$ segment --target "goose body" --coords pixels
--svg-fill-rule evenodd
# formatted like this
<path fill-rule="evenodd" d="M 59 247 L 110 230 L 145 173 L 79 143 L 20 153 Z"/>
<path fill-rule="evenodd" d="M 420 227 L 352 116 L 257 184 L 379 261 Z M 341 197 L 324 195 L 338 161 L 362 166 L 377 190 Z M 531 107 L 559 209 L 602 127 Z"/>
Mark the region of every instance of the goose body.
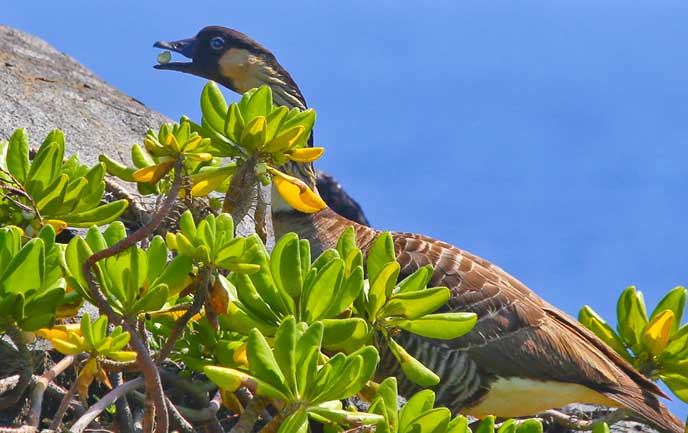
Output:
<path fill-rule="evenodd" d="M 402 278 L 430 263 L 434 268 L 431 285 L 450 287 L 452 297 L 443 308 L 448 311 L 469 311 L 477 314 L 478 320 L 474 329 L 466 335 L 450 341 L 436 340 L 403 333 L 398 340 L 407 350 L 441 377 L 441 383 L 435 387 L 438 402 L 457 412 L 478 416 L 491 414 L 506 417 L 532 415 L 544 410 L 575 402 L 630 408 L 651 424 L 666 432 L 683 433 L 682 423 L 661 404 L 658 397 L 665 397 L 660 389 L 570 316 L 543 300 L 522 283 L 497 266 L 484 259 L 444 242 L 420 235 L 405 233 L 392 233 Z M 204 28 L 195 38 L 174 42 L 157 42 L 157 47 L 175 50 L 191 58 L 193 62 L 156 65 L 160 69 L 171 69 L 208 78 L 239 92 L 268 83 L 281 101 L 291 106 L 305 107 L 306 103 L 295 82 L 269 51 L 248 37 L 234 30 L 214 26 Z M 328 208 L 313 214 L 303 214 L 291 208 L 273 193 L 272 211 L 275 237 L 291 231 L 310 241 L 314 255 L 334 246 L 345 227 L 354 226 L 358 244 L 365 254 L 380 231 L 341 216 Z M 401 392 L 408 395 L 418 389 L 403 376 L 395 358 L 383 350 L 380 368 L 386 373 L 397 375 Z M 292 173 L 315 188 L 315 173 L 310 164 L 304 164 Z"/>

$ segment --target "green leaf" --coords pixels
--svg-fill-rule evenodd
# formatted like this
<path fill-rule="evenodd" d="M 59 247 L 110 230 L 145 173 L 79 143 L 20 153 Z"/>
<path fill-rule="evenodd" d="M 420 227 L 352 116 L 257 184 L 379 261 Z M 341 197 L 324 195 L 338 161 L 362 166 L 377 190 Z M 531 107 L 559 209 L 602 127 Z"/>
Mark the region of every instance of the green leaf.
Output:
<path fill-rule="evenodd" d="M 15 131 L 10 138 L 8 145 L 6 158 L 7 160 L 7 169 L 19 182 L 24 182 L 29 171 L 30 166 L 29 157 L 28 136 L 24 128 L 20 128 Z"/>
<path fill-rule="evenodd" d="M 133 175 L 136 170 L 135 168 L 129 167 L 111 158 L 104 154 L 100 154 L 99 157 L 99 161 L 104 164 L 107 172 L 111 175 L 128 182 L 135 182 L 135 179 Z"/>
<path fill-rule="evenodd" d="M 167 285 L 163 284 L 160 284 L 148 290 L 141 298 L 136 301 L 128 312 L 131 314 L 138 314 L 142 312 L 150 312 L 160 310 L 168 299 L 169 291 Z"/>
<path fill-rule="evenodd" d="M 47 189 L 45 194 L 40 199 L 36 205 L 42 216 L 46 217 L 55 216 L 60 216 L 54 212 L 56 212 L 64 202 L 67 187 L 69 180 L 68 174 L 60 174 Z"/>
<path fill-rule="evenodd" d="M 458 416 L 451 420 L 447 428 L 446 433 L 472 433 L 468 426 L 468 419 L 464 416 Z M 515 433 L 510 431 L 505 432 L 506 433 Z"/>
<path fill-rule="evenodd" d="M 308 412 L 316 414 L 324 418 L 341 425 L 357 426 L 375 424 L 384 421 L 384 417 L 380 415 L 363 412 L 353 412 L 345 410 L 340 410 L 320 407 L 318 406 L 312 406 L 308 408 Z"/>
<path fill-rule="evenodd" d="M 331 261 L 321 269 L 319 269 L 315 277 L 305 289 L 303 294 L 302 303 L 302 314 L 307 322 L 321 319 L 323 315 L 327 310 L 336 292 L 340 287 L 342 283 L 343 273 L 343 261 L 339 259 Z"/>
<path fill-rule="evenodd" d="M 281 424 L 277 433 L 308 433 L 308 416 L 306 412 L 305 408 L 300 408 L 295 412 L 285 419 L 283 423 Z"/>
<path fill-rule="evenodd" d="M 368 277 L 370 281 L 374 281 L 381 270 L 390 262 L 395 262 L 396 260 L 393 241 L 390 232 L 383 232 L 374 241 L 369 251 L 366 265 L 367 267 Z"/>
<path fill-rule="evenodd" d="M 246 107 L 242 112 L 243 117 L 247 126 L 259 116 L 266 117 L 272 112 L 272 92 L 270 87 L 266 85 L 260 87 L 251 95 Z"/>
<path fill-rule="evenodd" d="M 369 341 L 370 337 L 370 329 L 366 321 L 357 317 L 352 318 L 336 319 L 326 319 L 322 320 L 324 332 L 322 345 L 329 350 L 350 352 L 356 350 L 361 346 Z"/>
<path fill-rule="evenodd" d="M 25 293 L 32 289 L 36 290 L 42 288 L 43 278 L 45 271 L 45 252 L 43 240 L 39 238 L 34 238 L 27 242 L 9 263 L 4 273 L 0 279 L 0 293 L 16 293 L 20 292 Z"/>
<path fill-rule="evenodd" d="M 259 395 L 284 401 L 289 401 L 289 398 L 281 392 L 265 382 L 255 377 L 235 369 L 215 366 L 204 366 L 203 371 L 207 377 L 221 388 L 230 391 L 234 391 L 243 385 L 250 388 L 254 388 Z"/>
<path fill-rule="evenodd" d="M 277 329 L 273 322 L 269 323 L 265 322 L 262 318 L 258 317 L 235 302 L 228 303 L 228 312 L 222 315 L 218 318 L 221 329 L 240 333 L 247 336 L 253 328 L 260 330 L 262 334 L 269 336 L 274 335 Z"/>
<path fill-rule="evenodd" d="M 456 313 L 445 313 L 429 314 L 413 320 L 393 319 L 388 322 L 394 326 L 425 337 L 447 340 L 453 339 L 466 334 L 472 329 L 476 322 L 476 315 L 473 313 L 460 312 Z"/>
<path fill-rule="evenodd" d="M 361 266 L 357 266 L 344 281 L 338 289 L 327 311 L 320 316 L 324 318 L 329 318 L 338 316 L 351 306 L 354 301 L 363 292 L 364 282 L 363 268 Z"/>
<path fill-rule="evenodd" d="M 592 433 L 610 433 L 610 429 L 606 422 L 601 422 L 596 424 L 595 425 L 592 430 Z"/>
<path fill-rule="evenodd" d="M 383 265 L 376 274 L 370 281 L 372 281 L 368 295 L 369 299 L 367 308 L 369 317 L 373 318 L 377 317 L 378 313 L 386 302 L 388 297 L 391 293 L 396 284 L 400 270 L 400 265 L 394 260 Z"/>
<path fill-rule="evenodd" d="M 427 411 L 411 422 L 411 431 L 415 431 L 433 433 L 443 432 L 446 431 L 451 415 L 449 409 L 443 407 L 441 408 L 437 408 Z"/>
<path fill-rule="evenodd" d="M 214 82 L 210 81 L 204 86 L 201 96 L 201 109 L 203 117 L 203 123 L 208 125 L 210 127 L 217 133 L 223 134 L 225 119 L 228 109 L 225 99 L 217 85 Z"/>
<path fill-rule="evenodd" d="M 296 325 L 294 317 L 290 316 L 283 320 L 281 325 L 275 334 L 274 347 L 274 356 L 277 363 L 289 388 L 294 396 L 300 396 L 300 391 L 298 388 L 296 380 L 296 360 L 295 356 L 296 334 Z"/>
<path fill-rule="evenodd" d="M 518 425 L 517 429 L 517 433 L 543 433 L 543 427 L 541 422 L 537 420 L 533 419 L 528 419 Z"/>
<path fill-rule="evenodd" d="M 387 338 L 387 342 L 391 352 L 399 362 L 405 375 L 413 382 L 424 387 L 437 385 L 440 381 L 440 377 L 408 353 L 404 348 L 391 338 Z"/>
<path fill-rule="evenodd" d="M 377 390 L 376 398 L 381 398 L 384 402 L 384 417 L 392 432 L 397 430 L 399 424 L 398 397 L 397 382 L 395 377 L 389 377 L 381 382 Z"/>
<path fill-rule="evenodd" d="M 270 142 L 275 137 L 278 130 L 283 120 L 287 115 L 289 111 L 288 107 L 281 106 L 279 107 L 275 107 L 270 115 L 267 116 L 266 142 Z"/>
<path fill-rule="evenodd" d="M 445 304 L 450 299 L 450 292 L 448 288 L 444 287 L 437 287 L 428 289 L 394 294 L 387 302 L 378 314 L 378 317 L 400 316 L 409 319 L 415 319 L 433 312 Z"/>
<path fill-rule="evenodd" d="M 280 238 L 274 247 L 271 255 L 270 264 L 273 277 L 275 282 L 279 288 L 285 291 L 292 297 L 297 298 L 301 295 L 303 284 L 299 237 L 294 233 L 288 233 Z"/>
<path fill-rule="evenodd" d="M 48 187 L 59 174 L 59 169 L 62 163 L 62 155 L 60 147 L 58 143 L 52 142 L 46 145 L 42 145 L 35 157 L 27 175 L 25 184 L 27 192 L 33 197 L 41 197 Z"/>
<path fill-rule="evenodd" d="M 104 225 L 112 222 L 120 216 L 125 211 L 128 206 L 128 200 L 122 199 L 102 205 L 92 209 L 85 211 L 69 215 L 65 215 L 63 219 L 70 227 L 89 227 L 93 225 Z"/>
<path fill-rule="evenodd" d="M 475 433 L 494 433 L 495 419 L 495 417 L 490 415 L 480 421 Z"/>
<path fill-rule="evenodd" d="M 235 274 L 237 292 L 239 300 L 246 309 L 267 323 L 278 323 L 278 316 L 271 308 L 271 303 L 263 299 L 257 291 L 250 277 L 244 274 Z"/>
<path fill-rule="evenodd" d="M 619 334 L 630 346 L 636 346 L 640 344 L 642 332 L 647 323 L 647 318 L 641 293 L 636 291 L 635 287 L 631 286 L 622 292 L 617 305 L 618 325 Z"/>
<path fill-rule="evenodd" d="M 435 395 L 433 391 L 427 389 L 418 392 L 411 397 L 399 412 L 399 431 L 402 432 L 406 431 L 410 428 L 411 422 L 423 413 L 428 411 L 433 407 L 435 400 Z"/>
<path fill-rule="evenodd" d="M 239 109 L 237 104 L 231 104 L 229 107 L 229 112 L 225 119 L 224 132 L 227 137 L 233 142 L 237 144 L 240 142 L 240 138 L 245 124 L 243 117 Z"/>
<path fill-rule="evenodd" d="M 249 335 L 247 342 L 247 356 L 249 363 L 249 369 L 253 376 L 267 383 L 290 398 L 294 397 L 279 366 L 265 337 L 257 330 L 253 330 Z"/>
<path fill-rule="evenodd" d="M 427 265 L 418 269 L 399 283 L 399 293 L 410 292 L 420 290 L 425 288 L 429 283 L 432 277 L 433 271 L 432 265 Z"/>
<path fill-rule="evenodd" d="M 671 310 L 674 315 L 674 320 L 671 329 L 672 334 L 677 331 L 680 325 L 686 302 L 686 297 L 688 292 L 683 286 L 678 286 L 673 289 L 664 296 L 657 305 L 650 317 L 650 321 L 665 310 Z"/>
<path fill-rule="evenodd" d="M 296 127 L 300 126 L 304 128 L 304 132 L 298 142 L 294 143 L 294 147 L 303 147 L 311 134 L 316 118 L 315 110 L 309 109 L 302 111 L 292 108 L 285 119 L 282 123 L 276 135 L 280 135 L 283 131 L 287 131 Z"/>

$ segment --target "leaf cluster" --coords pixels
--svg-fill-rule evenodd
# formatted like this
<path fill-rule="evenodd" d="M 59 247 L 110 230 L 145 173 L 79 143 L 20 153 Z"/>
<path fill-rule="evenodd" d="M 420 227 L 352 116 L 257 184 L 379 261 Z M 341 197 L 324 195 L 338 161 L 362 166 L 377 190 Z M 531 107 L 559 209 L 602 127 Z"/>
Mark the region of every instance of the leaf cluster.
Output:
<path fill-rule="evenodd" d="M 579 321 L 588 328 L 642 372 L 656 379 L 661 379 L 683 401 L 688 402 L 688 324 L 680 325 L 686 303 L 687 290 L 680 286 L 673 289 L 662 298 L 652 312 L 648 315 L 642 293 L 632 286 L 623 291 L 617 303 L 617 326 L 615 330 L 608 324 L 589 306 L 584 306 L 579 313 Z"/>

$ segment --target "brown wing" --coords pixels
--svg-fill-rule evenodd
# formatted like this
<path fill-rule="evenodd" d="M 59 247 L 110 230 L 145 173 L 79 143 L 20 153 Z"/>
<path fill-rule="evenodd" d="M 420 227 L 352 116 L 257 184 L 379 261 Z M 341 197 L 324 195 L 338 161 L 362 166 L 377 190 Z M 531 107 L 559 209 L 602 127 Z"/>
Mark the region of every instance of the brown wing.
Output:
<path fill-rule="evenodd" d="M 542 300 L 523 284 L 498 267 L 485 260 L 445 243 L 422 236 L 403 233 L 393 234 L 403 277 L 426 263 L 436 267 L 432 280 L 433 285 L 450 287 L 452 294 L 446 309 L 453 311 L 469 311 L 477 314 L 478 320 L 474 330 L 468 334 L 445 344 L 452 349 L 465 352 L 486 377 L 519 377 L 532 379 L 578 383 L 604 393 L 619 392 L 620 387 L 632 386 L 661 395 L 661 391 L 574 319 Z"/>

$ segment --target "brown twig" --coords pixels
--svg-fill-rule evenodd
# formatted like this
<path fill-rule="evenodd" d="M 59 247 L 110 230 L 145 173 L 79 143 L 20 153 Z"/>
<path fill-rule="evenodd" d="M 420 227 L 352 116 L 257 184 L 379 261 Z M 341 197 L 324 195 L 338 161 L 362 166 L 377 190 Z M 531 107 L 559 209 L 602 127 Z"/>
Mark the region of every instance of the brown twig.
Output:
<path fill-rule="evenodd" d="M 117 422 L 119 433 L 134 433 L 134 429 L 133 416 L 126 395 L 124 395 L 117 399 L 115 403 L 116 409 L 115 418 Z M 122 372 L 110 373 L 110 379 L 114 387 L 119 387 L 124 383 Z"/>
<path fill-rule="evenodd" d="M 262 190 L 260 183 L 256 183 L 256 206 L 254 214 L 255 228 L 256 233 L 257 233 L 265 245 L 267 244 L 268 238 L 268 233 L 266 220 L 267 210 L 267 202 Z"/>
<path fill-rule="evenodd" d="M 631 415 L 630 411 L 626 409 L 618 409 L 604 415 L 595 419 L 587 420 L 580 419 L 574 415 L 570 415 L 556 410 L 549 410 L 539 414 L 538 418 L 558 424 L 568 429 L 580 431 L 591 431 L 595 425 L 604 422 L 610 425 L 625 419 Z"/>
<path fill-rule="evenodd" d="M 33 370 L 33 360 L 30 352 L 27 346 L 25 337 L 23 333 L 16 324 L 12 323 L 0 317 L 0 329 L 4 330 L 15 345 L 20 356 L 20 366 L 19 379 L 13 389 L 0 397 L 0 410 L 5 409 L 15 404 L 25 392 L 31 381 Z"/>
<path fill-rule="evenodd" d="M 109 177 L 104 178 L 106 192 L 110 193 L 116 200 L 123 199 L 127 200 L 129 204 L 126 211 L 141 225 L 143 225 L 147 222 L 150 212 L 145 207 L 141 205 L 140 201 L 128 191 L 118 183 Z"/>
<path fill-rule="evenodd" d="M 268 401 L 265 397 L 255 395 L 251 402 L 250 402 L 241 415 L 238 422 L 237 422 L 229 433 L 250 433 L 254 430 L 255 425 L 263 411 L 267 407 Z"/>
<path fill-rule="evenodd" d="M 257 182 L 257 177 L 255 173 L 255 161 L 250 160 L 246 161 L 241 161 L 237 162 L 237 169 L 232 178 L 223 203 L 223 212 L 228 213 L 232 216 L 235 226 L 240 224 L 248 213 L 252 205 L 252 192 L 254 191 L 254 186 Z M 249 190 L 251 194 L 247 194 Z"/>
<path fill-rule="evenodd" d="M 91 295 L 99 309 L 107 316 L 111 323 L 116 324 L 122 323 L 123 328 L 132 335 L 130 343 L 137 353 L 137 359 L 141 367 L 146 383 L 146 387 L 152 398 L 155 410 L 154 414 L 156 423 L 155 428 L 156 433 L 167 433 L 169 424 L 166 406 L 161 383 L 157 368 L 150 355 L 147 347 L 138 335 L 136 331 L 135 325 L 121 317 L 114 311 L 101 291 L 91 270 L 98 261 L 122 252 L 151 235 L 162 222 L 172 207 L 178 195 L 182 180 L 182 159 L 178 159 L 174 166 L 175 176 L 170 190 L 163 203 L 152 217 L 151 221 L 127 237 L 108 248 L 97 252 L 90 256 L 83 265 L 83 272 L 89 287 Z"/>
<path fill-rule="evenodd" d="M 206 392 L 190 381 L 174 373 L 168 371 L 163 368 L 159 368 L 159 373 L 162 379 L 163 380 L 171 385 L 184 391 L 186 396 L 194 400 L 194 401 L 200 408 L 208 404 L 208 397 Z"/>
<path fill-rule="evenodd" d="M 32 404 L 27 420 L 27 425 L 34 427 L 38 427 L 42 410 L 43 396 L 49 385 L 54 379 L 71 365 L 73 364 L 77 357 L 73 355 L 68 355 L 53 366 L 42 376 L 37 380 L 32 392 L 31 400 Z M 63 399 L 67 398 L 68 393 L 63 398 Z"/>
<path fill-rule="evenodd" d="M 140 387 L 145 385 L 145 379 L 140 377 L 127 382 L 115 388 L 102 397 L 99 401 L 90 407 L 69 429 L 71 433 L 82 433 L 87 426 L 104 410 L 111 405 L 122 396 Z"/>
<path fill-rule="evenodd" d="M 183 335 L 183 332 L 191 318 L 203 309 L 208 292 L 211 273 L 213 269 L 205 268 L 201 272 L 199 284 L 195 293 L 193 302 L 183 315 L 175 323 L 175 325 L 163 348 L 159 351 L 156 357 L 156 363 L 160 364 L 169 355 L 178 339 Z"/>
<path fill-rule="evenodd" d="M 65 395 L 61 401 L 57 411 L 53 417 L 48 430 L 57 431 L 62 423 L 62 420 L 67 410 L 72 399 L 76 394 L 78 387 L 79 382 L 78 377 L 74 381 Z"/>

